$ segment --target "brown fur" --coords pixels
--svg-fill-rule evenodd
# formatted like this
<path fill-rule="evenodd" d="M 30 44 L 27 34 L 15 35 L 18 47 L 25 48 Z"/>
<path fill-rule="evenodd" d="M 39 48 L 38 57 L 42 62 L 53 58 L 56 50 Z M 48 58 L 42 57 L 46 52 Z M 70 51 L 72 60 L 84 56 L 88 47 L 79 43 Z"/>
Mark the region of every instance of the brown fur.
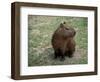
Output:
<path fill-rule="evenodd" d="M 66 27 L 65 25 L 65 21 L 62 25 L 62 22 L 56 31 L 55 31 L 52 37 L 52 45 L 54 49 L 55 54 L 55 58 L 60 57 L 62 61 L 63 60 L 65 59 L 65 55 L 66 56 L 72 57 L 75 50 L 75 44 L 76 46 L 75 42 L 74 37 L 76 33 L 74 29 L 72 28 Z"/>

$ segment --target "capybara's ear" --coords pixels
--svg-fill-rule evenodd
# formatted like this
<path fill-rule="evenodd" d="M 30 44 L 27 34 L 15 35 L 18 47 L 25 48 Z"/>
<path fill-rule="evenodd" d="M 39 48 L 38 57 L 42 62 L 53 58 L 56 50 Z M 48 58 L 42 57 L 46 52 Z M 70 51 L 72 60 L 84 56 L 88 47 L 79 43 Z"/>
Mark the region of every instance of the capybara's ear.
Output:
<path fill-rule="evenodd" d="M 60 27 L 63 27 L 63 24 L 61 22 Z"/>
<path fill-rule="evenodd" d="M 66 24 L 65 20 L 63 23 L 64 24 Z"/>

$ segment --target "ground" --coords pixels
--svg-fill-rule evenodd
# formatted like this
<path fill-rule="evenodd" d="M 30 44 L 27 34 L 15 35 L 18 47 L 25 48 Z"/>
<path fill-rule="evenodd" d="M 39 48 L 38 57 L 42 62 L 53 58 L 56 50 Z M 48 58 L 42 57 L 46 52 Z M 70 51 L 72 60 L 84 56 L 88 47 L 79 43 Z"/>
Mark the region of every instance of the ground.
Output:
<path fill-rule="evenodd" d="M 86 64 L 88 60 L 87 59 L 87 35 L 88 37 L 87 28 L 87 18 L 79 17 L 68 17 L 52 16 L 41 16 L 29 15 L 28 18 L 28 65 L 31 66 L 39 66 L 56 65 L 61 65 L 78 64 Z M 66 21 L 68 25 L 72 26 L 76 31 L 75 42 L 76 40 L 76 50 L 74 54 L 74 56 L 75 57 L 71 58 L 66 57 L 65 61 L 60 61 L 58 57 L 58 59 L 54 59 L 54 51 L 52 47 L 51 42 L 52 35 L 54 32 L 58 27 L 61 22 L 63 22 Z"/>

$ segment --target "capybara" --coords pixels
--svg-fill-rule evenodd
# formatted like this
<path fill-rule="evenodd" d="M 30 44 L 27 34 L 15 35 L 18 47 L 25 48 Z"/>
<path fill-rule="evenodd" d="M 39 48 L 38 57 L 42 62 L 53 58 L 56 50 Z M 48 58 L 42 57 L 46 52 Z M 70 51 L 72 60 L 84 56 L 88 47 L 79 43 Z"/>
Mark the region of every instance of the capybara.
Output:
<path fill-rule="evenodd" d="M 74 37 L 76 33 L 76 31 L 72 28 L 66 25 L 66 22 L 62 23 L 60 25 L 54 33 L 52 37 L 52 45 L 54 49 L 55 58 L 60 57 L 61 62 L 62 61 L 65 60 L 65 56 L 72 57 L 75 50 L 75 46 L 76 44 L 74 38 Z"/>

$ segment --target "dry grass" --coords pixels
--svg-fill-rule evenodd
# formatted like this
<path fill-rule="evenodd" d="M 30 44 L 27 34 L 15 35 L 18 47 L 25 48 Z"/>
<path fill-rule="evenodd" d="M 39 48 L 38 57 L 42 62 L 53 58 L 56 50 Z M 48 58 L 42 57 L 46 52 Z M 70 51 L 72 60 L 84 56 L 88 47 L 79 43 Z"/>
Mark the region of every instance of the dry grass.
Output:
<path fill-rule="evenodd" d="M 87 18 L 77 17 L 58 17 L 42 16 L 35 16 L 29 15 L 28 20 L 28 65 L 31 66 L 38 66 L 55 65 L 60 65 L 77 64 L 86 64 L 87 62 Z M 61 22 L 62 22 L 65 21 L 75 29 L 77 33 L 76 34 L 75 38 L 76 44 L 76 50 L 74 54 L 74 56 L 75 57 L 71 58 L 66 57 L 66 60 L 65 61 L 61 61 L 58 59 L 55 60 L 54 57 L 54 51 L 51 45 L 51 38 L 53 33 L 57 28 Z"/>

